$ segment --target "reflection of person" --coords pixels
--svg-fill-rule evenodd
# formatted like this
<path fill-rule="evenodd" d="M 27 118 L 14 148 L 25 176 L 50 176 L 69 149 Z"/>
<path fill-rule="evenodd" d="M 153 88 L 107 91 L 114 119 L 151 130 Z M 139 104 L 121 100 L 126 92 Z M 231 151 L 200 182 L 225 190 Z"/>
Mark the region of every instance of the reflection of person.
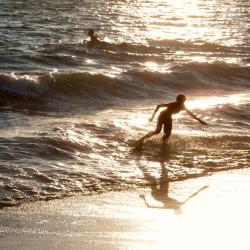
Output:
<path fill-rule="evenodd" d="M 181 212 L 181 207 L 189 200 L 198 194 L 199 192 L 208 187 L 209 186 L 204 186 L 197 191 L 191 195 L 185 200 L 183 201 L 179 201 L 173 198 L 169 197 L 169 183 L 170 181 L 168 177 L 168 171 L 165 166 L 163 162 L 162 161 L 161 166 L 162 168 L 160 180 L 158 186 L 156 180 L 142 167 L 140 167 L 146 179 L 150 184 L 151 188 L 151 194 L 153 198 L 157 201 L 162 203 L 164 205 L 160 206 L 150 205 L 147 200 L 144 194 L 140 195 L 140 196 L 144 201 L 147 207 L 151 208 L 155 208 L 170 209 L 174 210 L 176 214 L 182 213 Z"/>
<path fill-rule="evenodd" d="M 147 134 L 139 139 L 137 143 L 142 144 L 144 140 L 148 138 L 161 132 L 162 126 L 163 126 L 164 133 L 163 140 L 165 140 L 171 135 L 172 127 L 172 115 L 178 113 L 183 110 L 187 112 L 190 116 L 198 121 L 203 125 L 207 125 L 208 124 L 197 117 L 190 111 L 185 107 L 186 96 L 182 95 L 178 95 L 176 98 L 176 102 L 166 104 L 162 104 L 158 105 L 157 106 L 152 116 L 149 120 L 149 121 L 153 121 L 155 115 L 159 109 L 160 108 L 167 108 L 161 112 L 158 117 L 158 119 L 157 126 L 155 131 L 152 131 Z"/>
<path fill-rule="evenodd" d="M 169 196 L 169 188 L 171 180 L 169 176 L 169 171 L 165 163 L 170 161 L 172 156 L 171 149 L 170 145 L 166 144 L 167 145 L 161 145 L 159 154 L 153 155 L 155 160 L 159 161 L 161 168 L 160 177 L 159 179 L 155 177 L 147 166 L 142 163 L 144 162 L 140 160 L 142 156 L 142 151 L 133 151 L 137 157 L 136 164 L 142 173 L 145 179 L 148 183 L 151 189 L 151 195 L 154 200 L 162 203 L 158 205 L 156 204 L 151 204 L 143 193 L 139 196 L 144 200 L 146 207 L 152 208 L 171 209 L 177 214 L 181 213 L 181 209 L 183 205 L 196 195 L 203 190 L 208 187 L 207 184 L 189 196 L 183 201 L 178 200 Z M 150 155 L 150 159 L 152 159 L 152 155 Z"/>
<path fill-rule="evenodd" d="M 161 176 L 158 184 L 156 180 L 156 179 L 152 176 L 144 169 L 141 166 L 140 168 L 143 172 L 144 175 L 146 179 L 149 183 L 151 188 L 151 195 L 156 201 L 160 202 L 164 205 L 162 206 L 153 206 L 148 203 L 145 196 L 144 195 L 140 195 L 140 196 L 144 201 L 148 208 L 159 208 L 172 209 L 177 213 L 179 212 L 182 205 L 182 202 L 179 201 L 170 197 L 169 196 L 169 184 L 168 171 L 164 165 L 164 163 L 161 163 Z"/>
<path fill-rule="evenodd" d="M 176 214 L 182 213 L 181 212 L 181 207 L 189 200 L 195 196 L 200 192 L 209 186 L 204 186 L 191 195 L 185 200 L 181 202 L 168 196 L 168 194 L 165 195 L 165 198 L 163 195 L 159 196 L 159 195 L 156 196 L 155 194 L 151 193 L 153 198 L 163 204 L 163 206 L 160 206 L 150 205 L 146 199 L 145 195 L 143 194 L 140 195 L 140 196 L 144 201 L 147 207 L 150 208 L 169 209 L 170 209 L 174 210 Z"/>

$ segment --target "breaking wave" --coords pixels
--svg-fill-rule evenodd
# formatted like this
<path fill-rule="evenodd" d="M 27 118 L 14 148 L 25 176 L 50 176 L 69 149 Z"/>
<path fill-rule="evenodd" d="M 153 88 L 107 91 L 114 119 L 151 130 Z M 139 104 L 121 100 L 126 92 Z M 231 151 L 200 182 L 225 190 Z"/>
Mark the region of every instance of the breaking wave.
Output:
<path fill-rule="evenodd" d="M 119 100 L 128 100 L 160 98 L 170 92 L 179 93 L 179 92 L 190 93 L 201 90 L 216 91 L 222 90 L 223 91 L 242 90 L 242 93 L 249 88 L 249 84 L 250 68 L 230 65 L 223 63 L 191 63 L 172 67 L 166 72 L 161 73 L 152 71 L 128 71 L 121 74 L 116 77 L 112 77 L 102 74 L 93 74 L 86 72 L 71 72 L 53 73 L 46 75 L 23 75 L 19 76 L 15 74 L 2 73 L 0 76 L 0 92 L 2 105 L 10 105 L 17 102 L 27 103 L 42 102 L 40 103 L 57 100 L 66 100 L 73 103 L 80 100 L 87 105 L 88 103 L 95 104 L 107 104 Z"/>

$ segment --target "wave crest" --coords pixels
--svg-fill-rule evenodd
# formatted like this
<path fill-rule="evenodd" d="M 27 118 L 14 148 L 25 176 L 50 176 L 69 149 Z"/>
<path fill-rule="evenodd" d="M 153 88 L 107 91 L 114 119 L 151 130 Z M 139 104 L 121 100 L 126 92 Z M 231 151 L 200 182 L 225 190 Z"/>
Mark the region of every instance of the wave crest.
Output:
<path fill-rule="evenodd" d="M 29 75 L 18 76 L 14 74 L 0 74 L 0 92 L 2 104 L 17 102 L 28 102 L 32 101 L 41 102 L 45 102 L 57 100 L 66 100 L 73 103 L 80 100 L 85 103 L 93 102 L 92 104 L 108 103 L 123 99 L 128 100 L 144 98 L 150 99 L 155 98 L 161 98 L 167 94 L 174 95 L 179 92 L 190 93 L 197 91 L 229 91 L 241 89 L 243 91 L 249 88 L 250 67 L 241 67 L 218 62 L 216 63 L 191 63 L 175 66 L 171 68 L 166 72 L 162 73 L 151 71 L 128 71 L 121 74 L 114 78 L 101 74 L 91 74 L 87 72 L 66 72 L 35 76 Z"/>

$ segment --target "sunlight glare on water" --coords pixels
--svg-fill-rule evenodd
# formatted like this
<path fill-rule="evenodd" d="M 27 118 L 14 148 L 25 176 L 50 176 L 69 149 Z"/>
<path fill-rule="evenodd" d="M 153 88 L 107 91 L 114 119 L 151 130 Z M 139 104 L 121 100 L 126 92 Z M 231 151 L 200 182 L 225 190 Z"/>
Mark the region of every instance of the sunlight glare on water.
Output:
<path fill-rule="evenodd" d="M 202 98 L 197 99 L 188 101 L 186 102 L 186 106 L 191 109 L 198 109 L 205 110 L 211 108 L 215 107 L 213 106 L 218 106 L 228 104 L 237 106 L 244 102 L 248 97 L 249 99 L 249 95 L 245 94 L 232 94 L 234 95 L 222 96 L 217 96 Z"/>
<path fill-rule="evenodd" d="M 100 0 L 62 1 L 10 1 L 0 0 L 0 28 L 3 34 L 0 38 L 1 49 L 0 54 L 1 67 L 0 78 L 1 111 L 0 128 L 1 139 L 0 148 L 0 163 L 3 170 L 2 183 L 5 204 L 27 200 L 63 197 L 79 192 L 85 194 L 148 185 L 145 175 L 150 174 L 158 180 L 161 173 L 160 164 L 164 161 L 170 170 L 175 169 L 170 174 L 170 180 L 177 180 L 224 169 L 248 167 L 249 143 L 249 60 L 249 1 L 243 0 L 204 1 L 200 0 L 130 0 L 106 1 Z M 153 122 L 148 121 L 158 104 L 175 102 L 177 94 L 185 94 L 187 98 L 187 107 L 203 120 L 207 122 L 209 126 L 202 126 L 184 111 L 173 117 L 173 132 L 163 152 L 158 148 L 162 133 L 147 140 L 141 155 L 134 155 L 126 140 L 140 138 L 156 128 L 157 118 L 161 110 L 157 113 Z M 94 28 L 100 39 L 100 43 L 94 44 L 84 43 L 90 39 L 87 34 L 89 28 Z M 54 188 L 47 192 L 47 185 Z M 48 178 L 49 182 L 44 182 L 44 176 Z"/>
<path fill-rule="evenodd" d="M 207 26 L 206 23 L 215 14 L 210 10 L 217 7 L 217 1 L 207 1 L 205 6 L 204 1 L 196 0 L 187 0 L 172 1 L 174 0 L 162 1 L 157 0 L 152 2 L 142 1 L 135 15 L 138 19 L 141 18 L 144 20 L 146 28 L 143 32 L 146 37 L 150 39 L 169 39 L 167 40 L 180 39 L 190 40 L 199 39 L 207 40 L 209 37 L 211 42 L 219 40 L 225 36 L 227 31 L 226 29 L 221 29 L 211 26 Z M 168 25 L 167 31 L 165 25 Z"/>

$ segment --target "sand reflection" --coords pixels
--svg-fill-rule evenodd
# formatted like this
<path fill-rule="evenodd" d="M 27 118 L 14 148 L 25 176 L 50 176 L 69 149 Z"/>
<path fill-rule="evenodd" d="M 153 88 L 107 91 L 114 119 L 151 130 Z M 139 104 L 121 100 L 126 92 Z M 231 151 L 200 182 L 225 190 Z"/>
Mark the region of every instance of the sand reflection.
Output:
<path fill-rule="evenodd" d="M 171 180 L 169 177 L 169 170 L 166 165 L 166 164 L 170 158 L 170 150 L 167 144 L 163 144 L 160 151 L 159 158 L 159 164 L 161 168 L 160 177 L 158 178 L 152 175 L 147 167 L 143 166 L 140 161 L 142 155 L 142 151 L 138 156 L 137 161 L 137 165 L 143 174 L 145 179 L 149 183 L 151 190 L 151 196 L 155 201 L 159 203 L 159 205 L 155 205 L 155 202 L 151 203 L 145 194 L 141 194 L 140 196 L 143 200 L 148 208 L 170 209 L 174 211 L 176 215 L 182 213 L 182 206 L 186 204 L 190 199 L 194 197 L 200 192 L 209 186 L 205 185 L 200 188 L 183 200 L 179 200 L 175 198 L 171 197 L 169 190 Z"/>

